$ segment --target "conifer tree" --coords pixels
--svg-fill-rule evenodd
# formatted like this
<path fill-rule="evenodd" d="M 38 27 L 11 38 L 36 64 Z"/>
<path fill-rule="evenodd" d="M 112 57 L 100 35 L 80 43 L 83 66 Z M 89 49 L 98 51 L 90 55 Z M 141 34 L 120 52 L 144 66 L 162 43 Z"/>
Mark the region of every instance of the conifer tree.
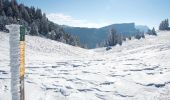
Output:
<path fill-rule="evenodd" d="M 38 35 L 38 28 L 35 22 L 34 21 L 31 25 L 30 35 Z"/>
<path fill-rule="evenodd" d="M 11 7 L 8 7 L 7 14 L 7 16 L 12 17 L 13 15 L 13 13 Z"/>
<path fill-rule="evenodd" d="M 2 15 L 3 9 L 3 0 L 0 0 L 0 17 Z"/>
<path fill-rule="evenodd" d="M 162 21 L 159 26 L 159 30 L 169 30 L 169 21 L 170 20 L 166 19 Z"/>
<path fill-rule="evenodd" d="M 153 27 L 152 31 L 152 35 L 157 35 L 157 34 L 154 27 Z"/>

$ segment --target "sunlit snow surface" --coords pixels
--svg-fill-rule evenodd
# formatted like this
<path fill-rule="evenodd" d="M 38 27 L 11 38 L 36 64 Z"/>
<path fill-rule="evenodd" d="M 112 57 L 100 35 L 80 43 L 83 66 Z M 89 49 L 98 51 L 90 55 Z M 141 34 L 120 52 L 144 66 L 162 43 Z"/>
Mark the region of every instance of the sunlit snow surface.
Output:
<path fill-rule="evenodd" d="M 155 36 L 146 36 L 146 39 L 137 40 L 133 39 L 133 40 L 125 42 L 122 46 L 117 46 L 108 51 L 103 48 L 88 50 L 75 47 L 47 39 L 34 36 L 26 36 L 26 64 L 25 87 L 25 96 L 26 100 L 170 100 L 170 32 L 159 32 L 157 37 Z M 0 100 L 11 100 L 10 85 L 10 78 L 9 55 L 9 34 L 0 32 Z"/>

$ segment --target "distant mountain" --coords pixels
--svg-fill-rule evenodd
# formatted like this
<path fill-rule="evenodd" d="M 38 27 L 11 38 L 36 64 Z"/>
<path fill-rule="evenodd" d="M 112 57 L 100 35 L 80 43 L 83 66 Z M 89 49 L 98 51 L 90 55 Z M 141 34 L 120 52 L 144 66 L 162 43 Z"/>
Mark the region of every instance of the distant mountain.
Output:
<path fill-rule="evenodd" d="M 95 48 L 98 43 L 100 43 L 106 39 L 108 35 L 111 28 L 113 28 L 119 33 L 126 37 L 130 36 L 134 36 L 139 33 L 138 32 L 138 31 L 135 26 L 135 23 L 123 23 L 119 24 L 114 24 L 110 25 L 100 28 L 85 28 L 77 27 L 63 26 L 64 31 L 68 33 L 69 34 L 76 36 L 80 38 L 80 43 L 82 44 L 86 44 L 88 48 Z"/>
<path fill-rule="evenodd" d="M 149 27 L 148 26 L 140 25 L 136 25 L 135 28 L 142 32 L 146 32 L 145 33 L 149 30 Z"/>

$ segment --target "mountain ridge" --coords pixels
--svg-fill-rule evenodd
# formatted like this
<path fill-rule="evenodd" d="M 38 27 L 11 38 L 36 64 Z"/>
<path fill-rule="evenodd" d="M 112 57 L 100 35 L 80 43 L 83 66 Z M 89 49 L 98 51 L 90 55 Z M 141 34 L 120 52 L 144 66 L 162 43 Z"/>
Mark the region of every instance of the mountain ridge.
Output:
<path fill-rule="evenodd" d="M 93 28 L 77 27 L 73 27 L 65 25 L 62 25 L 62 26 L 64 30 L 65 31 L 69 34 L 74 35 L 72 36 L 76 36 L 80 38 L 80 43 L 82 44 L 86 44 L 87 46 L 87 48 L 95 48 L 97 44 L 98 44 L 104 41 L 108 36 L 110 29 L 113 28 L 119 33 L 126 37 L 130 36 L 134 36 L 139 33 L 138 32 L 138 31 L 142 31 L 144 29 L 137 29 L 135 23 L 131 22 L 132 23 L 120 23 L 108 25 L 100 28 Z"/>

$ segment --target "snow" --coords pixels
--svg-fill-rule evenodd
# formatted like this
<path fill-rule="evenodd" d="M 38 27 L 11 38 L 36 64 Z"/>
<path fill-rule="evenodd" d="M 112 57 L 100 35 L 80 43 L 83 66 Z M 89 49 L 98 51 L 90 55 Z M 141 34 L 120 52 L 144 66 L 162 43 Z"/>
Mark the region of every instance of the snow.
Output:
<path fill-rule="evenodd" d="M 20 26 L 18 25 L 8 25 L 7 28 L 9 29 L 10 33 L 9 39 L 10 49 L 10 64 L 11 80 L 11 86 L 12 100 L 18 100 L 20 99 L 19 90 L 20 92 L 19 87 L 20 89 L 19 85 L 20 81 L 19 80 L 20 75 L 19 77 L 19 63 L 20 65 L 19 57 L 20 53 L 19 52 L 19 37 L 20 37 L 18 33 L 19 33 L 19 30 Z"/>
<path fill-rule="evenodd" d="M 88 50 L 77 47 L 72 46 L 51 40 L 40 37 L 32 36 L 26 36 L 26 64 L 25 87 L 25 92 L 26 100 L 82 100 L 170 100 L 170 61 L 170 32 L 166 31 L 164 32 L 159 32 L 157 36 L 146 36 L 146 39 L 136 40 L 134 39 L 126 41 L 122 46 L 117 45 L 110 50 L 106 52 L 106 48 L 100 48 Z M 11 100 L 10 74 L 9 59 L 9 34 L 1 32 L 0 35 L 0 100 Z"/>

